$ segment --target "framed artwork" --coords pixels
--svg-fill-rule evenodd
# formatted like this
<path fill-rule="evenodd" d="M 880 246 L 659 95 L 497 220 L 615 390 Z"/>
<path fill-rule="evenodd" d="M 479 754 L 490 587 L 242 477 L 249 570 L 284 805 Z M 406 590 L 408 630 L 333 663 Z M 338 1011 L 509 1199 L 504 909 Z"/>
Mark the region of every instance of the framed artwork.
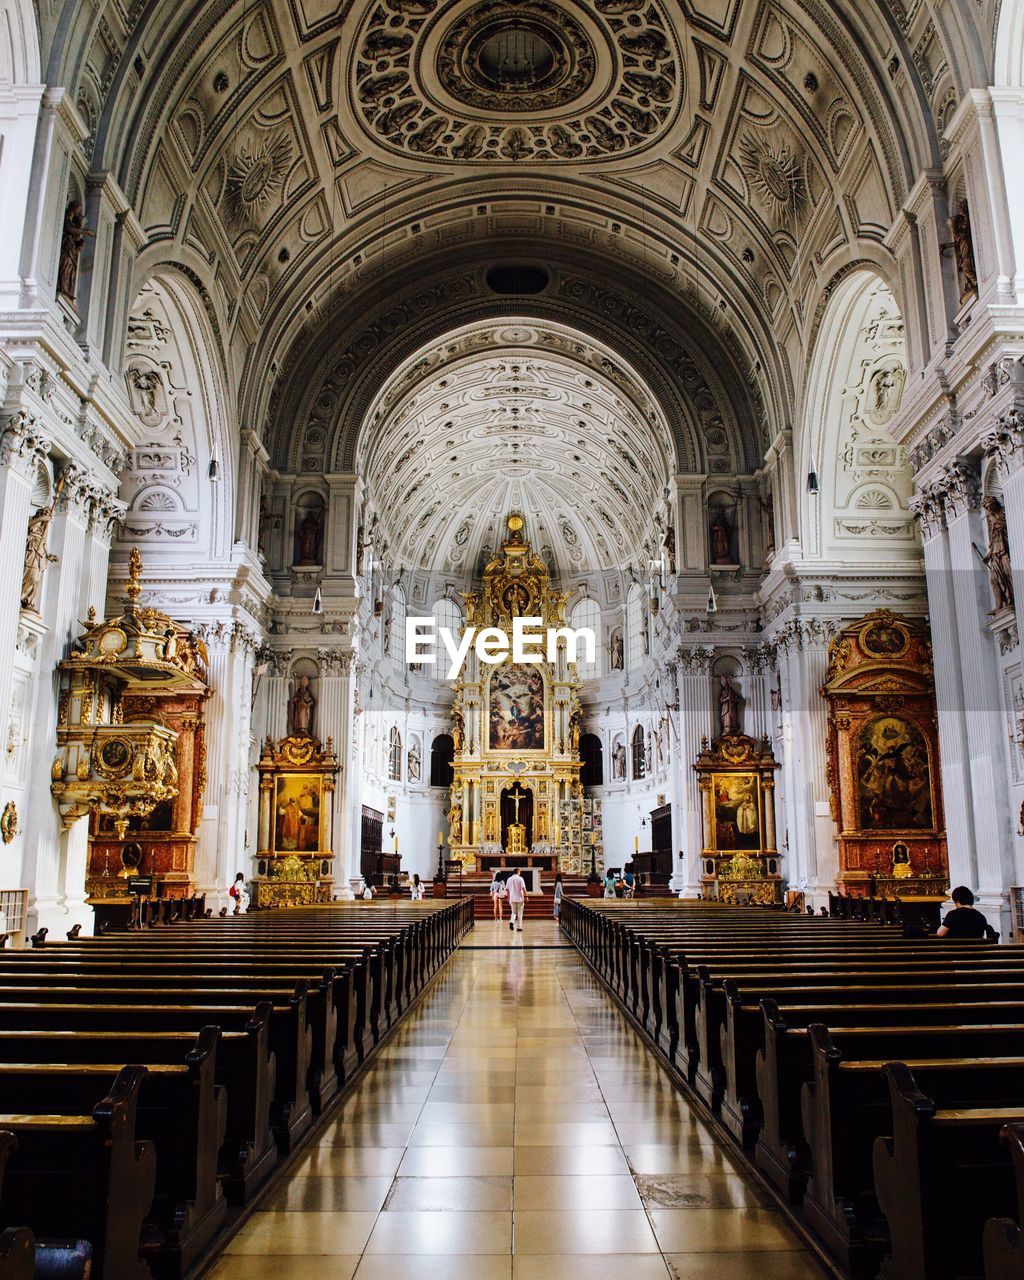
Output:
<path fill-rule="evenodd" d="M 322 777 L 310 774 L 279 774 L 275 781 L 274 812 L 274 853 L 317 852 L 320 845 L 320 821 L 322 802 Z"/>
<path fill-rule="evenodd" d="M 920 730 L 911 722 L 901 717 L 886 715 L 865 722 L 856 740 L 855 776 L 857 780 L 860 827 L 865 831 L 931 830 L 933 824 L 930 763 L 927 744 Z"/>
<path fill-rule="evenodd" d="M 759 850 L 762 846 L 762 811 L 760 791 L 761 782 L 758 774 L 753 772 L 717 773 L 712 778 L 712 810 L 714 821 L 714 850 L 721 851 Z"/>
<path fill-rule="evenodd" d="M 545 746 L 545 694 L 543 676 L 535 666 L 508 663 L 497 668 L 491 677 L 489 691 L 489 748 L 494 751 L 543 751 Z"/>

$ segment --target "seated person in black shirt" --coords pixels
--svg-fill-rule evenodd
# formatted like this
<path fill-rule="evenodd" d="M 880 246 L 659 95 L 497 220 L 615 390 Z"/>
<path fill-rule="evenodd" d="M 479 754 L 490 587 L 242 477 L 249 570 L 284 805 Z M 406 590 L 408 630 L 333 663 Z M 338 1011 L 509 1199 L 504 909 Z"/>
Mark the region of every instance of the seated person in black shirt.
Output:
<path fill-rule="evenodd" d="M 986 936 L 987 921 L 984 915 L 973 907 L 974 896 L 969 888 L 961 886 L 954 889 L 951 896 L 955 906 L 945 917 L 941 926 L 937 932 L 937 936 L 958 939 L 980 939 Z"/>

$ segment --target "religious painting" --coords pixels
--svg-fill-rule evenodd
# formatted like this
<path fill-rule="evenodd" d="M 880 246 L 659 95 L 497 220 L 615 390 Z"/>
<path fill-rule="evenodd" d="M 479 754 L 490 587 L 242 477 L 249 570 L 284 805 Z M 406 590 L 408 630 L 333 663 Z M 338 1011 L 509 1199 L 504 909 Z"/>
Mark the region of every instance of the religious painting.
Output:
<path fill-rule="evenodd" d="M 856 775 L 858 780 L 860 825 L 864 831 L 899 830 L 928 830 L 933 826 L 929 760 L 927 745 L 919 729 L 913 724 L 899 717 L 888 715 L 867 722 L 861 730 L 857 743 Z"/>
<path fill-rule="evenodd" d="M 871 654 L 886 657 L 893 657 L 902 654 L 908 643 L 907 633 L 886 618 L 880 618 L 864 632 L 863 641 L 865 650 Z"/>
<path fill-rule="evenodd" d="M 542 751 L 545 745 L 544 718 L 544 682 L 539 669 L 529 665 L 506 664 L 494 671 L 490 684 L 489 725 L 489 744 L 492 751 Z"/>
<path fill-rule="evenodd" d="M 297 774 L 279 774 L 276 780 L 274 815 L 274 852 L 313 852 L 319 849 L 322 779 L 317 776 Z"/>
<path fill-rule="evenodd" d="M 712 779 L 715 835 L 715 849 L 721 851 L 744 850 L 759 850 L 762 846 L 758 775 L 752 773 L 716 774 Z"/>

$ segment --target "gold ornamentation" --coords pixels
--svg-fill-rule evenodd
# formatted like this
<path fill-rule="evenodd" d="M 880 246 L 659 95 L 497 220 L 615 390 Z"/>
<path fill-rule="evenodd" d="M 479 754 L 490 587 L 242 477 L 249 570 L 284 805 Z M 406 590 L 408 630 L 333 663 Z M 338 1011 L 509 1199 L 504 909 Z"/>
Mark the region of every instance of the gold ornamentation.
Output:
<path fill-rule="evenodd" d="M 16 805 L 14 801 L 9 801 L 6 805 L 0 818 L 0 837 L 4 844 L 10 844 L 14 839 L 17 832 L 18 816 Z"/>

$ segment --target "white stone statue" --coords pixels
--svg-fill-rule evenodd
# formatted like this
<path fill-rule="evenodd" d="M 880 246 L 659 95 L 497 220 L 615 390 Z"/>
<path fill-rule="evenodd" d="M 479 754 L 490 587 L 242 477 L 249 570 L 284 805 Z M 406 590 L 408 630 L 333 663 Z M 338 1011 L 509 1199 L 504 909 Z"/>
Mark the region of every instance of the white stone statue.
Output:
<path fill-rule="evenodd" d="M 21 591 L 21 607 L 36 612 L 39 591 L 47 564 L 57 562 L 58 557 L 49 553 L 47 549 L 47 540 L 48 530 L 52 517 L 52 508 L 47 508 L 37 512 L 29 521 Z"/>

